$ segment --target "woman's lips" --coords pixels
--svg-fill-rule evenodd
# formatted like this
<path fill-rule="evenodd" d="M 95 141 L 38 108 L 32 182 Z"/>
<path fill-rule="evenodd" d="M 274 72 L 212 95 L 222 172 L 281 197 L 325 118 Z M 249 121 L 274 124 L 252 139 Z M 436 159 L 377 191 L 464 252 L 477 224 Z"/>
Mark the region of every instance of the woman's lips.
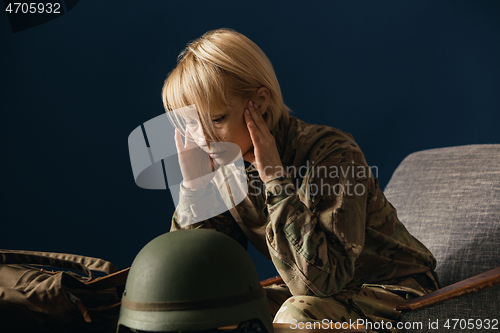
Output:
<path fill-rule="evenodd" d="M 223 154 L 226 152 L 224 151 L 220 152 L 215 152 L 209 153 L 210 157 L 214 159 L 218 158 Z"/>

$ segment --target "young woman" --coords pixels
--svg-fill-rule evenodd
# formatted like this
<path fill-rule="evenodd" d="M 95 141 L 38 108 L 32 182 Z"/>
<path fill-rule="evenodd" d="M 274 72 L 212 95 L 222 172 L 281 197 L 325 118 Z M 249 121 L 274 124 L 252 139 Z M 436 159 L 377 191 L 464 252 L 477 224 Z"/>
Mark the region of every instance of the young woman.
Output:
<path fill-rule="evenodd" d="M 181 187 L 181 202 L 173 217 L 172 230 L 184 228 L 208 228 L 221 231 L 244 243 L 248 239 L 263 253 L 272 260 L 287 286 L 278 293 L 269 292 L 274 302 L 281 303 L 277 294 L 291 296 L 281 306 L 274 321 L 287 323 L 319 321 L 338 322 L 361 319 L 376 321 L 397 320 L 399 315 L 394 306 L 414 296 L 422 295 L 438 287 L 434 277 L 435 259 L 426 247 L 410 235 L 397 217 L 395 208 L 386 200 L 367 164 L 363 154 L 351 135 L 329 126 L 307 124 L 292 116 L 283 101 L 279 85 L 270 61 L 257 45 L 241 34 L 226 28 L 209 32 L 189 44 L 179 57 L 177 65 L 165 82 L 162 93 L 164 105 L 167 112 L 194 104 L 199 117 L 197 130 L 185 130 L 186 144 L 182 143 L 181 132 L 176 132 L 176 142 L 184 181 Z M 225 164 L 226 150 L 220 148 L 222 143 L 238 145 L 245 162 L 249 190 L 245 198 L 223 213 L 192 224 L 197 204 L 207 200 L 218 188 L 210 184 L 210 179 L 199 180 L 199 166 L 193 168 L 188 152 L 195 142 L 210 157 L 212 169 Z"/>

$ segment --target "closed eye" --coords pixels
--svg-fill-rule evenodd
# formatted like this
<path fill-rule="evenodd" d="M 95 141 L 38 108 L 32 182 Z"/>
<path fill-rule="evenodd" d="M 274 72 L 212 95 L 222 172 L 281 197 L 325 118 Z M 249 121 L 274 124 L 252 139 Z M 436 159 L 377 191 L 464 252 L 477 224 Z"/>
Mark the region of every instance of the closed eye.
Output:
<path fill-rule="evenodd" d="M 216 124 L 218 124 L 222 122 L 222 121 L 225 117 L 225 115 L 223 115 L 217 118 L 212 118 L 212 122 Z"/>

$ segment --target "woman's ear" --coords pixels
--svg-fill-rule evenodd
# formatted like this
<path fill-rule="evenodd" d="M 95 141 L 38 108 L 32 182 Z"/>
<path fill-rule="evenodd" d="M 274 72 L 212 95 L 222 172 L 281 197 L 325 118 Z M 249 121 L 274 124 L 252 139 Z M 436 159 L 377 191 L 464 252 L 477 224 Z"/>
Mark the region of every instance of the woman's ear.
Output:
<path fill-rule="evenodd" d="M 270 103 L 270 92 L 268 88 L 263 86 L 264 87 L 259 88 L 252 99 L 251 99 L 253 103 L 257 106 L 262 116 L 266 111 Z"/>

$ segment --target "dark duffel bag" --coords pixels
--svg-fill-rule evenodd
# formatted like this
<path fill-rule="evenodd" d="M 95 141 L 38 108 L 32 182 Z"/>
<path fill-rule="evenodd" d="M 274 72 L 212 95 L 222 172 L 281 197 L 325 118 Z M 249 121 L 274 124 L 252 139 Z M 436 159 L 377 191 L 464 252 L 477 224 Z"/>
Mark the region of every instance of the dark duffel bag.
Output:
<path fill-rule="evenodd" d="M 0 332 L 112 332 L 117 322 L 121 296 L 126 280 L 128 269 L 120 271 L 109 262 L 101 259 L 70 254 L 9 250 L 0 250 Z M 103 277 L 94 278 L 92 271 L 104 273 Z"/>

